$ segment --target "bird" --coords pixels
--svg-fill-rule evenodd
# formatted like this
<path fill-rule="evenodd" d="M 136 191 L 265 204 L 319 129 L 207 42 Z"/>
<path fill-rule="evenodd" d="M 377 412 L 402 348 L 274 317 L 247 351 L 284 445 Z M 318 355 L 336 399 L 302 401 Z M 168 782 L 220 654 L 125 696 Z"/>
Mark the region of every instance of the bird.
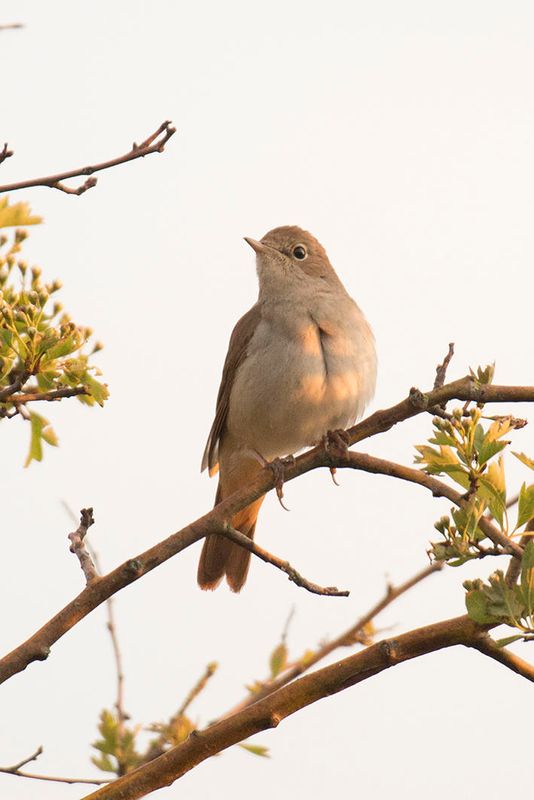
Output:
<path fill-rule="evenodd" d="M 260 240 L 244 237 L 255 253 L 259 288 L 258 301 L 239 319 L 231 335 L 217 398 L 215 416 L 203 455 L 201 470 L 209 469 L 209 476 L 219 473 L 215 505 L 252 481 L 259 471 L 272 461 L 324 441 L 329 432 L 346 429 L 360 417 L 375 392 L 377 361 L 374 336 L 365 316 L 346 290 L 330 262 L 324 248 L 312 234 L 297 226 L 289 225 L 272 229 Z M 247 578 L 251 553 L 223 536 L 212 533 L 205 538 L 198 567 L 197 580 L 201 589 L 215 590 L 224 576 L 232 592 L 240 592 Z M 263 495 L 231 518 L 231 526 L 253 539 Z"/>

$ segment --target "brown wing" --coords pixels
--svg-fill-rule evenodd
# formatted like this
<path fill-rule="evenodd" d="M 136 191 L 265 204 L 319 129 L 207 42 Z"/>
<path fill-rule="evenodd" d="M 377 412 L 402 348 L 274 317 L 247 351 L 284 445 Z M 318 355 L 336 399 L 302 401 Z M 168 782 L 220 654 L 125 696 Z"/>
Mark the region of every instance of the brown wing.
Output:
<path fill-rule="evenodd" d="M 239 320 L 235 326 L 230 339 L 228 352 L 224 363 L 221 382 L 217 398 L 215 419 L 212 425 L 202 459 L 201 472 L 208 467 L 210 476 L 217 472 L 218 464 L 218 449 L 220 440 L 224 431 L 229 405 L 230 395 L 235 375 L 247 352 L 248 345 L 261 318 L 260 306 L 256 304 Z"/>

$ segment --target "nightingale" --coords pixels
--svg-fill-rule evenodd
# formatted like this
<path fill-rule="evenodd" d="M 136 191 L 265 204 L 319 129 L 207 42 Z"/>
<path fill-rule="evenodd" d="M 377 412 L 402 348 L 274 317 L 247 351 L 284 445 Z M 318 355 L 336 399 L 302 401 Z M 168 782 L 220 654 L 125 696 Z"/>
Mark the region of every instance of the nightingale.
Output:
<path fill-rule="evenodd" d="M 216 411 L 202 460 L 202 470 L 208 468 L 210 476 L 220 472 L 215 505 L 251 481 L 268 462 L 322 442 L 329 431 L 348 428 L 360 416 L 374 393 L 376 377 L 376 355 L 373 333 L 362 312 L 347 292 L 331 264 L 324 249 L 314 236 L 297 226 L 283 226 L 271 230 L 259 241 L 244 237 L 256 254 L 259 294 L 257 302 L 237 323 L 231 335 L 216 404 Z M 215 590 L 224 575 L 231 590 L 238 593 L 246 582 L 251 553 L 220 535 L 212 534 L 205 538 L 198 568 L 198 584 L 203 589 Z M 232 526 L 252 539 L 264 495 L 236 514 L 231 521 Z"/>

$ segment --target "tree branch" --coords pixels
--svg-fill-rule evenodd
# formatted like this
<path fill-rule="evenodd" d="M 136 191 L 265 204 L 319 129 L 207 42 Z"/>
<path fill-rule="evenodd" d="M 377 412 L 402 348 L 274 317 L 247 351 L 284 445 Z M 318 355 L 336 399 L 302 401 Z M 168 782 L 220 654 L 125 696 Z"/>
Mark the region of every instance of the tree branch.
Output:
<path fill-rule="evenodd" d="M 0 767 L 0 773 L 13 775 L 21 777 L 44 781 L 71 784 L 83 784 L 100 786 L 109 783 L 109 779 L 90 779 L 52 776 L 23 772 L 20 768 L 37 759 L 44 751 L 41 745 L 33 754 L 14 765 L 10 767 Z"/>
<path fill-rule="evenodd" d="M 472 645 L 476 649 L 483 654 L 486 655 L 502 664 L 514 672 L 532 682 L 534 682 L 534 666 L 504 647 L 499 647 L 491 637 L 487 636 L 481 639 Z"/>
<path fill-rule="evenodd" d="M 164 121 L 158 129 L 139 145 L 134 143 L 131 150 L 121 156 L 99 163 L 47 176 L 4 185 L 0 185 L 0 193 L 10 192 L 31 187 L 42 186 L 56 189 L 69 194 L 80 195 L 97 184 L 97 177 L 90 177 L 82 184 L 75 188 L 65 186 L 62 182 L 71 178 L 83 176 L 91 176 L 96 172 L 102 171 L 144 157 L 153 153 L 159 153 L 163 152 L 167 143 L 176 131 L 169 121 Z M 4 150 L 11 155 L 5 144 Z M 9 155 L 4 155 L 4 159 Z"/>
<path fill-rule="evenodd" d="M 314 594 L 325 596 L 347 597 L 350 594 L 348 590 L 340 590 L 335 587 L 322 587 L 310 581 L 301 575 L 289 562 L 279 558 L 255 543 L 248 537 L 237 530 L 227 523 L 222 523 L 220 533 L 243 548 L 248 550 L 266 563 L 273 565 L 285 573 L 290 581 Z"/>
<path fill-rule="evenodd" d="M 202 731 L 194 731 L 185 742 L 152 761 L 123 776 L 113 783 L 86 796 L 85 800 L 135 800 L 155 790 L 169 785 L 206 759 L 263 730 L 276 727 L 282 720 L 321 699 L 349 688 L 393 666 L 429 653 L 453 646 L 462 645 L 483 651 L 481 644 L 487 637 L 486 629 L 476 625 L 467 615 L 432 624 L 380 642 L 331 665 L 300 678 L 232 716 L 215 723 Z"/>
<path fill-rule="evenodd" d="M 86 579 L 87 585 L 99 577 L 90 554 L 86 548 L 84 540 L 89 528 L 94 524 L 93 508 L 81 509 L 80 516 L 80 524 L 76 531 L 69 534 L 68 537 L 71 542 L 70 551 L 77 556 Z"/>
<path fill-rule="evenodd" d="M 0 660 L 0 683 L 26 668 L 32 662 L 46 659 L 53 644 L 82 619 L 110 597 L 161 564 L 209 534 L 221 532 L 222 527 L 238 512 L 273 488 L 276 480 L 272 470 L 268 467 L 262 470 L 251 484 L 237 491 L 199 519 L 135 557 L 128 560 L 106 575 L 97 578 L 31 637 Z M 426 411 L 431 407 L 455 399 L 505 403 L 534 401 L 534 386 L 479 386 L 468 376 L 425 394 L 414 388 L 406 399 L 388 409 L 377 411 L 347 431 L 348 440 L 353 444 L 388 430 L 398 423 Z M 285 483 L 320 466 L 332 466 L 332 456 L 320 445 L 306 452 L 284 468 Z M 422 472 L 412 470 L 418 477 L 417 482 L 423 485 L 435 480 L 437 489 L 450 499 L 453 489 Z M 517 544 L 507 540 L 508 550 L 519 556 L 521 549 Z M 493 525 L 490 529 L 503 537 Z M 489 520 L 481 523 L 490 526 Z"/>
<path fill-rule="evenodd" d="M 86 386 L 58 389 L 45 392 L 27 392 L 18 396 L 12 392 L 4 396 L 3 402 L 18 405 L 39 401 L 54 401 L 70 397 L 82 395 L 89 395 L 90 393 Z M 11 387 L 7 387 L 9 390 Z"/>
<path fill-rule="evenodd" d="M 420 485 L 430 490 L 435 497 L 445 497 L 460 507 L 466 504 L 465 496 L 444 482 L 422 471 L 363 453 L 350 451 L 336 459 L 335 467 L 348 467 L 376 474 L 382 474 Z M 488 518 L 483 516 L 478 523 L 480 528 L 493 543 L 501 547 L 503 551 L 516 557 L 516 560 L 521 558 L 523 552 L 522 547 L 502 533 Z"/>

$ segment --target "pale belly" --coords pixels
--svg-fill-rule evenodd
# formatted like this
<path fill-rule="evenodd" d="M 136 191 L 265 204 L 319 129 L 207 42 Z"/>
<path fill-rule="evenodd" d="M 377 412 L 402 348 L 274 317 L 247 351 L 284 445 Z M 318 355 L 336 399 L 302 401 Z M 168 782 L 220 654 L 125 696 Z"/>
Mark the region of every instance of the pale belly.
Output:
<path fill-rule="evenodd" d="M 318 443 L 327 431 L 348 427 L 361 415 L 374 390 L 376 368 L 373 338 L 364 320 L 365 327 L 346 333 L 333 331 L 332 335 L 321 336 L 315 325 L 300 325 L 294 336 L 280 335 L 271 329 L 258 337 L 249 355 L 238 371 L 231 394 L 228 426 L 232 434 L 267 460 L 293 453 L 305 447 Z"/>

